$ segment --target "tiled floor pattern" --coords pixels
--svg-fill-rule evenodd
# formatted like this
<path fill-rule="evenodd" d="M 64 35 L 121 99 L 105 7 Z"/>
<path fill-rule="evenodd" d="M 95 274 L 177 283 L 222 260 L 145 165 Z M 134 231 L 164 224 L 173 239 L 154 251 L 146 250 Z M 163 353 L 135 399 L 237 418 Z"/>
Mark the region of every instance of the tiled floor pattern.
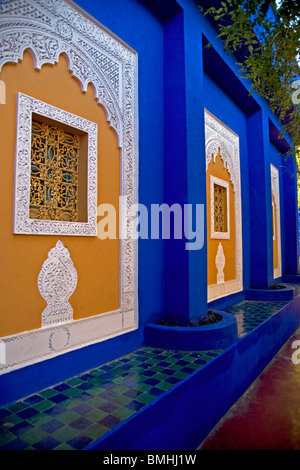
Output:
<path fill-rule="evenodd" d="M 155 348 L 145 347 L 135 352 L 28 397 L 0 410 L 0 450 L 77 450 L 83 448 L 129 417 L 186 377 L 222 352 L 222 350 L 190 352 L 168 351 Z M 284 306 L 288 302 L 264 302 L 244 301 L 226 310 L 237 316 L 239 336 L 243 336 L 256 327 Z M 300 294 L 300 286 L 296 284 L 296 295 Z"/>
<path fill-rule="evenodd" d="M 231 307 L 226 309 L 226 311 L 236 316 L 237 320 L 238 332 L 238 336 L 241 337 L 248 333 L 286 305 L 289 302 L 283 301 L 242 301 L 242 302 Z"/>
<path fill-rule="evenodd" d="M 194 352 L 186 352 L 168 351 L 146 347 L 126 356 L 40 392 L 0 410 L 0 450 L 79 450 L 98 438 L 122 421 L 128 418 L 187 376 L 204 365 L 219 354 L 222 350 Z"/>

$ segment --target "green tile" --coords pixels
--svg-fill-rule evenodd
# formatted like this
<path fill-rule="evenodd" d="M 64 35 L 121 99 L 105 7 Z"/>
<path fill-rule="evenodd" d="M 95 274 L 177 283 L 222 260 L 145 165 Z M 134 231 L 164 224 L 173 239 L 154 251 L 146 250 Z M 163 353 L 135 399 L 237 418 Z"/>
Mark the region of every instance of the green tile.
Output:
<path fill-rule="evenodd" d="M 111 413 L 114 416 L 120 419 L 124 420 L 128 418 L 134 414 L 135 414 L 135 411 L 124 407 L 122 408 L 120 408 Z"/>
<path fill-rule="evenodd" d="M 153 401 L 155 398 L 155 396 L 147 394 L 148 393 L 143 393 L 137 397 L 137 401 L 138 401 L 146 405 Z"/>
<path fill-rule="evenodd" d="M 160 389 L 166 391 L 173 387 L 175 385 L 168 382 L 162 382 L 157 384 L 156 383 L 155 387 Z"/>
<path fill-rule="evenodd" d="M 121 406 L 123 406 L 127 404 L 131 401 L 132 401 L 132 398 L 128 397 L 124 395 L 120 395 L 116 397 L 115 397 L 111 400 L 112 402 L 117 404 Z"/>
<path fill-rule="evenodd" d="M 39 393 L 39 395 L 43 397 L 44 398 L 51 398 L 59 393 L 60 392 L 55 391 L 51 389 L 46 389 Z"/>
<path fill-rule="evenodd" d="M 30 445 L 32 445 L 38 442 L 44 438 L 48 436 L 48 433 L 44 432 L 42 429 L 38 428 L 31 430 L 23 434 L 22 435 L 21 437 L 23 441 Z"/>
<path fill-rule="evenodd" d="M 72 387 L 75 386 L 79 385 L 84 381 L 76 377 L 75 377 L 71 379 L 70 379 L 65 382 L 66 384 Z M 66 392 L 65 390 L 64 393 Z"/>
<path fill-rule="evenodd" d="M 39 413 L 35 415 L 28 418 L 27 419 L 28 422 L 33 425 L 38 426 L 52 419 L 52 417 L 46 414 L 42 413 Z"/>
<path fill-rule="evenodd" d="M 16 413 L 23 410 L 23 409 L 28 408 L 28 406 L 27 404 L 20 401 L 17 402 L 11 405 L 7 408 L 8 410 L 14 413 Z"/>
<path fill-rule="evenodd" d="M 2 419 L 0 422 L 4 429 L 7 429 L 23 421 L 22 418 L 21 418 L 15 414 L 12 414 Z"/>
<path fill-rule="evenodd" d="M 152 386 L 148 384 L 142 383 L 135 385 L 135 389 L 139 391 L 144 392 L 148 391 L 148 390 L 153 387 Z"/>
<path fill-rule="evenodd" d="M 64 394 L 65 395 L 69 397 L 75 397 L 82 393 L 82 390 L 75 388 L 70 388 L 68 389 L 63 392 Z"/>
<path fill-rule="evenodd" d="M 55 447 L 55 451 L 58 450 L 74 450 L 71 446 L 65 443 L 60 444 L 59 446 Z"/>
<path fill-rule="evenodd" d="M 169 377 L 171 377 L 167 374 L 162 373 L 158 373 L 154 375 L 150 378 L 156 379 L 154 380 L 164 381 Z"/>
<path fill-rule="evenodd" d="M 56 419 L 57 419 L 61 422 L 65 424 L 68 424 L 79 418 L 79 417 L 78 413 L 73 412 L 70 410 L 69 410 L 64 413 L 60 414 Z"/>
<path fill-rule="evenodd" d="M 108 431 L 107 427 L 104 426 L 98 423 L 97 423 L 84 430 L 84 434 L 89 437 L 95 440 L 103 435 Z"/>
<path fill-rule="evenodd" d="M 50 401 L 46 399 L 32 406 L 35 409 L 40 412 L 46 411 L 52 407 L 53 407 L 53 402 Z"/>
<path fill-rule="evenodd" d="M 65 426 L 61 428 L 52 433 L 51 434 L 52 437 L 62 442 L 65 442 L 71 439 L 77 435 L 78 433 L 78 431 L 77 430 L 72 428 L 69 426 Z"/>
<path fill-rule="evenodd" d="M 14 434 L 8 431 L 6 432 L 2 432 L 0 435 L 0 447 L 15 439 L 17 437 Z"/>
<path fill-rule="evenodd" d="M 106 417 L 108 413 L 104 411 L 99 409 L 94 409 L 96 410 L 91 411 L 84 416 L 86 417 L 84 418 L 89 419 L 94 422 L 98 422 L 99 421 L 105 417 Z"/>

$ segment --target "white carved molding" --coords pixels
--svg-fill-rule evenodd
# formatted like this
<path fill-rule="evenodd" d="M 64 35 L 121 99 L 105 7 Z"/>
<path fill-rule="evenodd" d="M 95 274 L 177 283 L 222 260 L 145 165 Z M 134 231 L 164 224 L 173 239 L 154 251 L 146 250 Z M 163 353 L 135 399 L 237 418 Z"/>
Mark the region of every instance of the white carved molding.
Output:
<path fill-rule="evenodd" d="M 242 222 L 241 199 L 240 162 L 239 139 L 238 135 L 236 134 L 208 111 L 205 109 L 205 128 L 206 170 L 210 162 L 215 160 L 219 152 L 225 168 L 228 170 L 234 193 L 234 209 L 235 231 L 235 247 L 236 279 L 208 286 L 208 300 L 211 301 L 224 296 L 241 291 L 243 288 L 243 267 L 242 244 Z"/>
<path fill-rule="evenodd" d="M 38 286 L 40 294 L 47 303 L 47 306 L 42 313 L 42 327 L 48 325 L 73 320 L 73 309 L 69 301 L 70 296 L 74 293 L 77 283 L 77 272 L 71 258 L 69 251 L 64 245 L 61 240 L 58 240 L 54 248 L 49 251 L 48 256 L 43 264 L 38 277 Z"/>
<path fill-rule="evenodd" d="M 16 145 L 14 214 L 14 234 L 40 235 L 62 235 L 85 236 L 97 236 L 97 160 L 97 124 L 21 93 L 18 93 L 17 114 L 17 128 Z M 71 222 L 55 220 L 44 220 L 29 218 L 30 194 L 31 160 L 31 137 L 32 113 L 48 118 L 52 119 L 59 123 L 65 124 L 72 127 L 76 130 L 85 132 L 88 136 L 87 165 L 87 222 Z"/>
<path fill-rule="evenodd" d="M 229 183 L 223 180 L 212 175 L 210 175 L 210 224 L 211 228 L 210 233 L 210 238 L 215 239 L 230 239 L 230 210 L 229 187 Z M 226 199 L 227 209 L 227 231 L 221 232 L 215 231 L 214 222 L 214 185 L 216 184 L 225 188 L 226 188 L 226 193 L 227 201 Z"/>
<path fill-rule="evenodd" d="M 138 145 L 137 140 L 137 53 L 131 48 L 70 0 L 6 0 L 0 3 L 0 71 L 6 63 L 16 63 L 22 59 L 25 50 L 29 50 L 34 59 L 35 68 L 39 69 L 45 64 L 56 64 L 61 53 L 66 55 L 70 72 L 79 82 L 83 92 L 87 90 L 88 83 L 92 84 L 97 101 L 103 106 L 108 123 L 116 132 L 121 155 L 120 182 L 120 196 L 126 196 L 128 208 L 137 202 Z M 4 344 L 6 362 L 0 369 L 2 373 L 55 356 L 83 346 L 95 343 L 135 329 L 138 325 L 137 308 L 137 245 L 135 240 L 129 237 L 120 241 L 120 284 L 119 309 L 115 311 L 68 323 L 54 326 L 47 325 L 40 329 L 1 338 L 1 344 Z M 120 207 L 120 224 L 129 228 L 130 221 L 126 216 L 126 209 Z M 61 224 L 58 230 L 52 230 L 51 235 L 70 234 L 69 228 L 63 233 Z M 86 228 L 77 226 L 73 235 L 86 235 Z M 41 224 L 38 230 L 42 233 L 45 228 Z M 28 180 L 28 174 L 23 182 L 25 188 Z M 39 112 L 45 111 L 45 102 Z M 54 119 L 59 120 L 58 112 Z M 15 218 L 15 225 L 18 218 L 18 213 Z M 28 155 L 24 159 L 28 163 Z M 25 213 L 24 207 L 20 213 Z"/>
<path fill-rule="evenodd" d="M 222 243 L 220 241 L 218 247 L 218 248 L 215 260 L 215 264 L 217 269 L 217 284 L 223 283 L 225 282 L 224 275 L 225 259 L 225 255 L 223 249 Z"/>
<path fill-rule="evenodd" d="M 278 264 L 277 268 L 273 268 L 273 274 L 274 280 L 282 275 L 282 265 L 281 242 L 281 232 L 280 209 L 280 197 L 279 176 L 279 172 L 277 168 L 271 164 L 270 166 L 271 174 L 271 193 L 274 197 L 275 205 L 276 210 L 274 212 L 276 215 L 276 224 L 277 254 Z M 274 241 L 274 234 L 273 239 Z M 274 227 L 273 230 L 274 232 Z"/>

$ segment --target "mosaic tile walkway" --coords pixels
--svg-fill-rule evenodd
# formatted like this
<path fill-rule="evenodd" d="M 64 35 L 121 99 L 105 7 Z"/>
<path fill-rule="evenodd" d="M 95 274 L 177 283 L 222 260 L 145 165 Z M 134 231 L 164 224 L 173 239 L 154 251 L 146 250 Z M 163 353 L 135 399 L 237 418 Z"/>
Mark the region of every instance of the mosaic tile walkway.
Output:
<path fill-rule="evenodd" d="M 196 370 L 218 355 L 222 350 L 194 352 L 186 352 L 168 351 L 146 347 L 131 354 L 35 394 L 4 408 L 0 409 L 0 450 L 80 450 L 107 432 L 122 421 L 129 417 Z"/>
<path fill-rule="evenodd" d="M 226 309 L 226 311 L 236 316 L 237 320 L 238 332 L 238 336 L 241 337 L 245 335 L 251 331 L 258 326 L 272 315 L 278 311 L 285 306 L 289 302 L 285 301 L 249 301 L 247 300 Z"/>

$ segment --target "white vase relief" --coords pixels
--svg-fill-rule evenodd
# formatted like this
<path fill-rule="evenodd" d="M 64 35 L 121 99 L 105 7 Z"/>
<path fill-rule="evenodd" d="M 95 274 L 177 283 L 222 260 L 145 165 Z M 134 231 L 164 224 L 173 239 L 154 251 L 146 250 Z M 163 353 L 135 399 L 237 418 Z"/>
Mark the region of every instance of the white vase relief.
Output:
<path fill-rule="evenodd" d="M 225 280 L 224 277 L 225 257 L 222 244 L 221 241 L 218 246 L 217 254 L 215 260 L 215 264 L 218 272 L 217 273 L 217 284 L 224 283 Z"/>
<path fill-rule="evenodd" d="M 50 250 L 47 258 L 43 264 L 38 277 L 38 287 L 41 295 L 47 303 L 47 306 L 42 313 L 42 327 L 52 324 L 70 321 L 73 321 L 73 309 L 68 300 L 75 290 L 77 283 L 77 272 L 72 261 L 69 251 L 64 245 L 61 240 L 58 240 L 55 247 Z"/>

